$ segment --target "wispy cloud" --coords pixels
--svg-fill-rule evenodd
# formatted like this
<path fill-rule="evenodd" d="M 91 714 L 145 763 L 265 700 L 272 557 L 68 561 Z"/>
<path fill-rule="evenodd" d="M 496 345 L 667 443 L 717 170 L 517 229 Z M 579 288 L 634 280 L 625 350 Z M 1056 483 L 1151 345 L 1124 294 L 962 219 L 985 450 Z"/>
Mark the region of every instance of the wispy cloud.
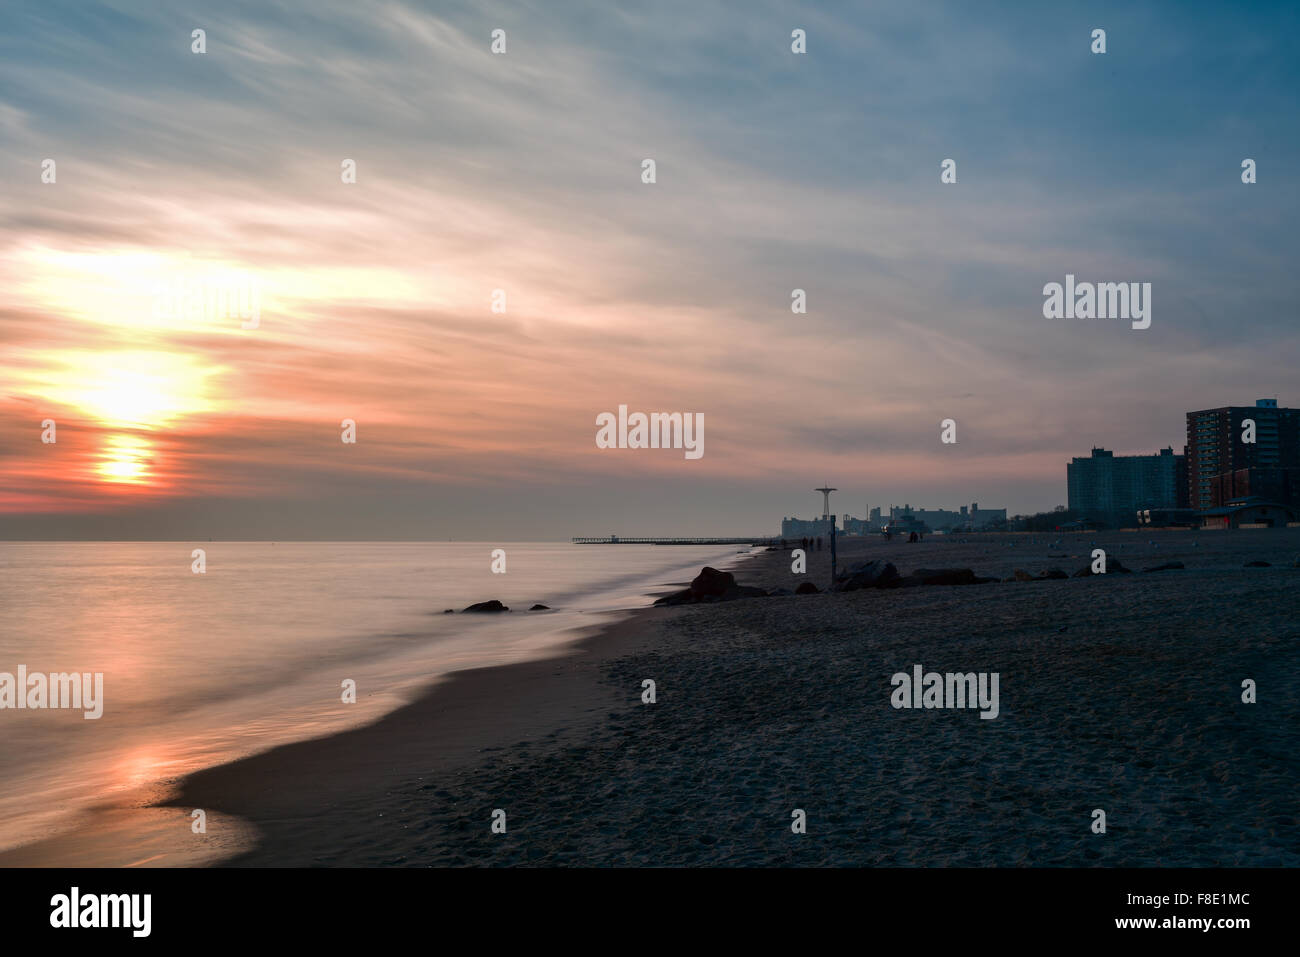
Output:
<path fill-rule="evenodd" d="M 1296 147 L 1294 10 L 1272 6 L 1247 19 L 1177 6 L 991 13 L 962 5 L 604 4 L 248 3 L 221 5 L 29 5 L 16 15 L 0 60 L 0 280 L 8 294 L 0 319 L 2 509 L 119 510 L 216 494 L 246 501 L 344 488 L 368 501 L 478 484 L 603 482 L 610 501 L 636 476 L 727 483 L 735 492 L 721 522 L 748 523 L 781 490 L 831 468 L 878 498 L 920 489 L 950 502 L 1007 494 L 1013 510 L 1060 503 L 1065 461 L 1094 442 L 1131 451 L 1181 443 L 1183 410 L 1250 399 L 1293 381 L 1300 336 L 1294 329 L 1296 197 L 1285 166 Z M 204 401 L 145 424 L 163 482 L 137 487 L 95 476 L 114 426 L 73 381 L 83 356 L 173 355 L 175 374 L 204 380 Z M 697 463 L 670 456 L 618 457 L 594 449 L 594 415 L 620 405 L 705 412 L 709 452 Z M 1154 283 L 1153 328 L 1043 320 L 1041 287 L 1066 275 Z M 251 276 L 263 295 L 260 326 L 156 319 L 148 310 L 158 284 L 215 273 Z M 72 470 L 38 441 L 43 417 L 65 422 L 86 467 Z M 1260 183 L 1245 188 L 1236 172 L 1244 155 L 1260 162 Z M 350 449 L 337 440 L 342 418 L 357 419 L 362 441 Z M 939 446 L 938 421 L 959 421 L 958 447 Z M 1106 26 L 1111 52 L 1088 54 L 1088 32 Z M 939 185 L 939 161 L 957 159 L 958 185 Z M 809 54 L 789 53 L 789 31 L 807 29 Z M 790 313 L 791 289 L 808 290 L 808 315 Z M 510 52 L 491 55 L 490 32 L 506 29 Z M 41 184 L 39 162 L 57 160 L 58 184 Z M 190 53 L 191 29 L 207 30 L 207 54 Z M 657 160 L 658 183 L 639 182 L 644 157 Z M 357 161 L 358 183 L 340 182 L 342 160 Z M 488 309 L 496 288 L 507 292 L 505 315 Z M 544 531 L 561 535 L 573 520 L 559 515 Z"/>

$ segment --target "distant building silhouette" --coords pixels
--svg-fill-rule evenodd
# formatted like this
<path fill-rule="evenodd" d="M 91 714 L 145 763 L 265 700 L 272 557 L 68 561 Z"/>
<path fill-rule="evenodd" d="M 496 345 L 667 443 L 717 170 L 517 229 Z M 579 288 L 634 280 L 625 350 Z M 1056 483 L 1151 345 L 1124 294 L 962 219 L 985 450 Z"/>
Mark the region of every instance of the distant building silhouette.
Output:
<path fill-rule="evenodd" d="M 1180 491 L 1185 458 L 1175 454 L 1170 446 L 1153 455 L 1117 456 L 1110 450 L 1093 447 L 1090 457 L 1075 457 L 1067 466 L 1068 507 L 1084 519 L 1110 526 L 1131 527 L 1138 523 L 1138 510 L 1178 508 L 1182 503 Z"/>
<path fill-rule="evenodd" d="M 806 538 L 814 538 L 818 536 L 829 536 L 834 523 L 833 516 L 821 519 L 803 520 L 792 517 L 787 517 L 782 519 L 781 530 L 781 537 L 795 539 Z"/>
<path fill-rule="evenodd" d="M 996 524 L 1004 524 L 1007 518 L 1006 509 L 981 509 L 977 503 L 972 503 L 969 507 L 962 505 L 958 510 L 919 508 L 914 508 L 907 504 L 902 507 L 890 506 L 889 513 L 890 524 L 904 524 L 911 521 L 934 530 L 954 530 L 977 529 Z"/>

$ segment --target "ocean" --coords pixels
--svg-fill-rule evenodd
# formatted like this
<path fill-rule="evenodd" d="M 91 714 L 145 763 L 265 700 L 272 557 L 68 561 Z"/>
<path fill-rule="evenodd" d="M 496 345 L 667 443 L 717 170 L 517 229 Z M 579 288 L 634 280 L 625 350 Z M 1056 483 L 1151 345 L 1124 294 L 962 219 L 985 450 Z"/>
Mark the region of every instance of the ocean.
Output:
<path fill-rule="evenodd" d="M 103 673 L 102 717 L 87 720 L 82 709 L 0 709 L 0 851 L 84 827 L 90 815 L 113 811 L 118 843 L 133 841 L 132 828 L 159 827 L 158 814 L 146 809 L 184 775 L 288 742 L 320 736 L 375 719 L 407 702 L 439 677 L 454 671 L 539 657 L 618 615 L 618 611 L 647 604 L 668 583 L 690 580 L 704 563 L 726 568 L 748 550 L 730 546 L 582 546 L 542 543 L 0 543 L 0 673 Z M 512 608 L 510 615 L 444 615 L 444 610 L 496 597 Z M 493 549 L 505 551 L 505 574 L 492 573 Z M 194 548 L 205 549 L 205 572 L 193 572 Z M 356 682 L 356 703 L 343 702 L 344 681 Z M 533 603 L 547 604 L 551 611 L 526 612 Z"/>

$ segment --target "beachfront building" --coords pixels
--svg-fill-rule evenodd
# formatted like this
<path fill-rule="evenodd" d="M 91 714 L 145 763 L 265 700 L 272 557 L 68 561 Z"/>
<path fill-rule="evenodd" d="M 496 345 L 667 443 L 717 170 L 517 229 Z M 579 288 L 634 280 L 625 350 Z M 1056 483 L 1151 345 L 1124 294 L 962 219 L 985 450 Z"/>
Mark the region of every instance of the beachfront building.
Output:
<path fill-rule="evenodd" d="M 1201 511 L 1202 527 L 1208 529 L 1251 528 L 1279 528 L 1300 520 L 1300 508 L 1266 500 L 1256 496 L 1233 500 L 1221 506 Z"/>
<path fill-rule="evenodd" d="M 783 518 L 781 528 L 781 538 L 786 539 L 816 538 L 820 536 L 829 538 L 834 525 L 834 518 L 830 516 L 821 519 L 803 520 L 792 517 Z"/>
<path fill-rule="evenodd" d="M 1249 468 L 1218 474 L 1211 479 L 1211 507 L 1222 507 L 1231 501 L 1251 497 L 1293 506 L 1300 506 L 1300 468 Z"/>
<path fill-rule="evenodd" d="M 1119 527 L 1136 525 L 1139 510 L 1179 508 L 1182 503 L 1180 478 L 1185 467 L 1185 457 L 1174 454 L 1171 446 L 1154 455 L 1117 456 L 1111 451 L 1094 447 L 1089 457 L 1075 457 L 1067 466 L 1068 508 L 1089 521 Z"/>
<path fill-rule="evenodd" d="M 874 524 L 868 519 L 860 519 L 846 514 L 841 521 L 841 533 L 850 536 L 865 536 L 879 531 L 879 524 Z"/>
<path fill-rule="evenodd" d="M 1221 482 L 1219 489 L 1220 501 L 1216 502 L 1216 477 L 1251 469 L 1271 470 L 1300 468 L 1300 409 L 1278 408 L 1276 399 L 1259 399 L 1252 407 L 1225 407 L 1186 413 L 1187 491 L 1188 505 L 1201 510 L 1224 506 L 1224 489 Z M 1254 442 L 1242 441 L 1248 433 L 1247 419 L 1254 422 Z M 1227 492 L 1228 497 L 1241 494 L 1233 484 Z"/>
<path fill-rule="evenodd" d="M 910 521 L 921 524 L 932 530 L 973 530 L 1006 523 L 1006 509 L 981 509 L 976 502 L 968 507 L 963 505 L 957 510 L 937 508 L 912 508 L 909 503 L 901 507 L 891 505 L 889 509 L 889 524 L 901 527 Z"/>
<path fill-rule="evenodd" d="M 909 512 L 904 512 L 895 517 L 891 516 L 890 520 L 881 530 L 888 535 L 909 535 L 913 533 L 920 535 L 929 534 L 934 530 L 924 522 Z"/>

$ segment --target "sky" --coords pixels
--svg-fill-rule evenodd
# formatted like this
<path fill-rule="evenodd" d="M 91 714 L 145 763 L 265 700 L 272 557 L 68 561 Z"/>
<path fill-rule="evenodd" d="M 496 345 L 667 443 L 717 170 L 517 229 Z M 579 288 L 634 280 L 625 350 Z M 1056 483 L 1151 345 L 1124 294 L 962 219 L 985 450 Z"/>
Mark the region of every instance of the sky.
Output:
<path fill-rule="evenodd" d="M 1066 504 L 1066 462 L 1098 445 L 1126 455 L 1184 446 L 1185 412 L 1270 398 L 1300 406 L 1296 219 L 1300 11 L 1294 4 L 602 2 L 33 3 L 6 4 L 0 67 L 0 539 L 548 540 L 578 535 L 775 535 L 782 517 L 820 514 L 819 485 L 835 485 L 834 511 L 863 517 L 868 507 L 969 505 L 1027 513 Z M 1151 283 L 1151 324 L 1043 317 L 1045 284 L 1078 281 Z M 597 448 L 596 416 L 619 409 L 703 414 L 705 451 Z M 791 52 L 792 30 L 806 31 L 806 54 Z M 1257 183 L 1242 183 L 1244 158 L 1256 160 Z M 806 291 L 807 313 L 792 312 L 792 290 Z M 941 442 L 942 420 L 956 422 L 956 443 Z M 1094 29 L 1106 30 L 1106 53 L 1092 53 Z M 956 183 L 941 183 L 943 160 L 955 161 Z M 194 289 L 214 296 L 207 309 L 185 298 Z"/>

